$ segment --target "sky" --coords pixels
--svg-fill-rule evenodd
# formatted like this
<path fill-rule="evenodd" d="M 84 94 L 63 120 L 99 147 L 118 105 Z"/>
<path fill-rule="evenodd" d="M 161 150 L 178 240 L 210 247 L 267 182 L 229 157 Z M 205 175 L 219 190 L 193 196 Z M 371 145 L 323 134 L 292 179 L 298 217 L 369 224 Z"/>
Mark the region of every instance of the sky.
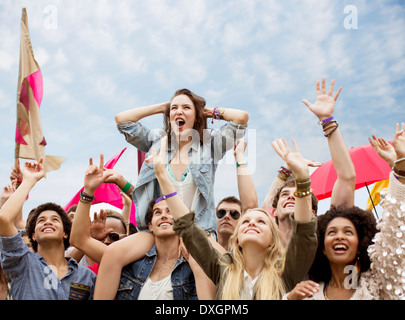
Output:
<path fill-rule="evenodd" d="M 288 141 L 295 139 L 304 158 L 324 162 L 330 159 L 328 145 L 316 118 L 302 102 L 304 98 L 313 103 L 316 99 L 315 82 L 325 77 L 328 85 L 333 78 L 343 89 L 336 104 L 334 115 L 348 148 L 367 144 L 371 134 L 390 140 L 395 136 L 395 123 L 405 121 L 404 103 L 405 71 L 405 5 L 403 1 L 311 0 L 300 1 L 252 0 L 171 0 L 95 1 L 81 0 L 59 1 L 35 1 L 1 0 L 0 8 L 0 182 L 7 186 L 14 161 L 14 144 L 19 53 L 21 9 L 26 6 L 34 55 L 41 68 L 44 81 L 44 95 L 41 107 L 42 130 L 47 141 L 46 154 L 68 158 L 59 170 L 51 172 L 34 187 L 24 208 L 24 215 L 33 207 L 48 201 L 66 205 L 82 186 L 89 157 L 97 159 L 102 152 L 107 160 L 128 147 L 114 168 L 135 183 L 137 179 L 137 162 L 136 149 L 127 143 L 116 127 L 114 115 L 127 109 L 169 101 L 176 89 L 187 88 L 206 99 L 208 107 L 229 107 L 247 111 L 249 115 L 246 156 L 261 205 L 282 161 L 271 146 L 271 141 L 283 137 Z M 214 189 L 216 202 L 228 195 L 237 195 L 236 172 L 232 151 L 228 153 L 218 167 Z M 144 118 L 141 122 L 152 130 L 163 127 L 162 115 Z M 356 192 L 356 205 L 366 208 L 367 190 L 363 187 Z M 319 213 L 325 212 L 331 203 L 328 199 L 320 201 Z M 210 128 L 219 128 L 222 123 L 216 120 Z"/>

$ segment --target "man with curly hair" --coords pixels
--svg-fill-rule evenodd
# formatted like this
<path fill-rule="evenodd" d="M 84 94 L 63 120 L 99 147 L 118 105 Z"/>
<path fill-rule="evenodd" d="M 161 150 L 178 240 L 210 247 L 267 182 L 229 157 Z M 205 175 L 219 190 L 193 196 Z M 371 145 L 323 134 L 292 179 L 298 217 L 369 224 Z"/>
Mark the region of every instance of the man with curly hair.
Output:
<path fill-rule="evenodd" d="M 4 271 L 11 282 L 11 293 L 14 300 L 52 300 L 85 299 L 92 297 L 96 276 L 92 271 L 78 265 L 74 259 L 65 257 L 65 251 L 69 246 L 69 241 L 71 226 L 71 221 L 62 207 L 53 203 L 46 203 L 39 206 L 30 213 L 26 228 L 34 252 L 30 250 L 21 237 L 21 231 L 15 227 L 14 221 L 21 209 L 29 193 L 36 183 L 44 177 L 43 158 L 38 162 L 26 162 L 23 169 L 23 180 L 21 184 L 3 206 L 0 211 L 0 241 L 1 263 Z"/>

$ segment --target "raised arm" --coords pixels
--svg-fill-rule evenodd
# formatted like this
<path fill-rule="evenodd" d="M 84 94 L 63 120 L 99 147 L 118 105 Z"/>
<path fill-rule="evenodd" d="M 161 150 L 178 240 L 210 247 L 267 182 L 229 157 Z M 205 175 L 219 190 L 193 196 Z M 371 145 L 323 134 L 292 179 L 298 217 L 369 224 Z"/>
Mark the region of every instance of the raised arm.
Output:
<path fill-rule="evenodd" d="M 279 189 L 284 186 L 287 181 L 294 180 L 295 176 L 286 163 L 284 163 L 280 168 L 276 177 L 273 181 L 263 202 L 262 207 L 263 208 L 270 212 L 274 209 L 273 206 L 273 201 Z M 308 167 L 318 167 L 322 165 L 322 162 L 317 162 L 313 160 L 306 160 Z"/>
<path fill-rule="evenodd" d="M 164 196 L 172 195 L 174 196 L 167 197 L 166 200 L 171 213 L 172 213 L 174 220 L 178 219 L 190 212 L 190 211 L 178 195 L 174 187 L 168 178 L 165 172 L 165 157 L 167 145 L 167 136 L 164 136 L 161 140 L 161 145 L 159 154 L 153 149 L 151 154 L 145 161 L 148 163 L 153 163 L 156 176 L 160 186 L 161 191 Z"/>
<path fill-rule="evenodd" d="M 103 243 L 91 237 L 90 232 L 90 227 L 91 223 L 89 214 L 90 209 L 95 191 L 111 174 L 104 170 L 104 159 L 103 155 L 100 155 L 100 162 L 99 166 L 93 165 L 93 160 L 90 158 L 88 169 L 86 171 L 84 181 L 84 189 L 79 201 L 73 221 L 70 238 L 70 243 L 89 257 L 96 262 L 100 262 L 107 246 Z"/>
<path fill-rule="evenodd" d="M 247 165 L 244 155 L 245 148 L 247 143 L 246 143 L 243 138 L 238 140 L 234 148 L 234 155 L 236 163 L 237 176 L 238 190 L 240 200 L 242 204 L 242 213 L 251 208 L 258 208 L 258 202 L 256 189 L 249 171 Z"/>
<path fill-rule="evenodd" d="M 396 178 L 400 183 L 405 184 L 405 123 L 402 123 L 400 131 L 399 124 L 396 125 L 396 133 L 392 143 L 396 154 L 396 158 L 393 163 L 392 170 L 393 168 L 393 173 Z M 405 198 L 402 194 L 403 199 Z"/>
<path fill-rule="evenodd" d="M 44 177 L 45 172 L 43 166 L 43 157 L 37 162 L 26 162 L 22 171 L 23 176 L 23 180 L 20 185 L 17 189 L 9 198 L 4 204 L 0 210 L 0 236 L 9 237 L 15 235 L 18 231 L 14 224 L 14 221 L 21 211 L 24 203 L 29 193 L 38 181 Z"/>
<path fill-rule="evenodd" d="M 272 142 L 273 147 L 280 157 L 284 160 L 295 175 L 296 179 L 296 190 L 295 201 L 294 219 L 302 223 L 310 222 L 312 218 L 312 199 L 310 195 L 310 177 L 307 162 L 302 156 L 299 151 L 297 144 L 293 140 L 294 152 L 289 147 L 284 138 Z"/>
<path fill-rule="evenodd" d="M 230 108 L 224 108 L 220 107 L 222 108 L 205 108 L 205 114 L 207 118 L 221 119 L 222 120 L 235 122 L 233 123 L 237 124 L 244 125 L 248 123 L 249 117 L 248 113 L 242 110 Z"/>
<path fill-rule="evenodd" d="M 323 126 L 323 129 L 327 138 L 333 164 L 337 175 L 337 179 L 334 185 L 331 198 L 331 205 L 339 206 L 352 207 L 354 204 L 355 178 L 356 179 L 355 169 L 337 123 L 333 116 L 335 103 L 341 91 L 341 86 L 333 97 L 334 85 L 335 81 L 332 79 L 328 94 L 326 91 L 325 79 L 323 77 L 322 82 L 322 88 L 320 88 L 320 84 L 317 80 L 316 87 L 316 92 L 317 98 L 314 104 L 310 103 L 305 99 L 301 101 L 316 115 Z"/>
<path fill-rule="evenodd" d="M 396 153 L 394 147 L 390 144 L 383 138 L 378 138 L 374 135 L 371 135 L 373 139 L 369 138 L 369 141 L 374 150 L 378 153 L 377 154 L 389 164 L 390 168 L 392 168 L 394 164 L 394 161 L 396 161 Z M 397 131 L 399 127 L 399 124 L 397 124 Z"/>
<path fill-rule="evenodd" d="M 132 109 L 127 110 L 119 113 L 115 116 L 115 120 L 117 124 L 120 123 L 127 122 L 131 121 L 136 122 L 142 119 L 143 118 L 153 115 L 161 113 L 164 113 L 168 104 L 168 102 L 164 102 L 164 103 L 155 104 L 153 105 L 140 107 Z"/>

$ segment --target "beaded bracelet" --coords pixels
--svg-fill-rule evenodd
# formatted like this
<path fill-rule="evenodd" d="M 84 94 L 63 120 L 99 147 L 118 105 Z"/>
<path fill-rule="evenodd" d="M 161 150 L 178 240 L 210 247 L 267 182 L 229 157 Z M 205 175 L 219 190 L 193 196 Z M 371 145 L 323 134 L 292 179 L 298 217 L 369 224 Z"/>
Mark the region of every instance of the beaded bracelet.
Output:
<path fill-rule="evenodd" d="M 311 180 L 309 178 L 306 180 L 296 180 L 296 191 L 294 192 L 294 196 L 300 198 L 308 196 L 312 193 L 312 189 L 310 188 L 311 184 Z"/>
<path fill-rule="evenodd" d="M 297 192 L 299 191 L 294 192 L 294 196 L 300 198 L 301 198 L 311 195 L 312 191 L 311 189 L 303 192 Z"/>
<path fill-rule="evenodd" d="M 84 203 L 88 203 L 93 201 L 94 199 L 94 195 L 92 196 L 88 194 L 83 190 L 80 192 L 80 196 L 79 201 Z"/>

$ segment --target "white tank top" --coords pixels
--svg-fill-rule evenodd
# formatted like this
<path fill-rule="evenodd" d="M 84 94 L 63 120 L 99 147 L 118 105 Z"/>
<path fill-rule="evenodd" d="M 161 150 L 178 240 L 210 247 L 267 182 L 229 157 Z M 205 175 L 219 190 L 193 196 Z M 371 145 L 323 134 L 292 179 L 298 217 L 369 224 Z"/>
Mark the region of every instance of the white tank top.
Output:
<path fill-rule="evenodd" d="M 190 211 L 194 209 L 193 204 L 198 192 L 198 189 L 193 178 L 190 170 L 188 166 L 183 174 L 182 178 L 178 181 L 176 180 L 172 171 L 169 163 L 166 167 L 166 172 L 169 179 L 172 184 L 176 190 L 178 195 L 183 201 L 187 207 Z"/>
<path fill-rule="evenodd" d="M 153 281 L 148 277 L 141 290 L 138 297 L 138 300 L 173 300 L 173 290 L 171 282 L 171 273 L 165 278 L 158 281 Z"/>

